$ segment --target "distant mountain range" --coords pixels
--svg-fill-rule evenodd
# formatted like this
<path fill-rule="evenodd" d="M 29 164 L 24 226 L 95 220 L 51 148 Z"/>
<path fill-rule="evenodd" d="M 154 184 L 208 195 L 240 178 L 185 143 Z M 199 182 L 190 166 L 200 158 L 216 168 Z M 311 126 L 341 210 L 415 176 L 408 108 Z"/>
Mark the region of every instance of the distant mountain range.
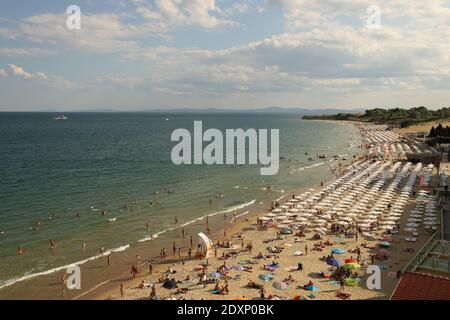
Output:
<path fill-rule="evenodd" d="M 29 111 L 32 112 L 61 113 L 241 113 L 282 114 L 313 115 L 332 115 L 340 113 L 348 113 L 353 114 L 362 113 L 366 110 L 362 108 L 358 109 L 347 109 L 331 108 L 321 109 L 299 108 L 288 108 L 272 106 L 272 107 L 249 109 L 234 109 L 212 108 L 160 108 L 140 110 L 119 110 L 106 108 L 102 109 L 78 110 L 62 110 L 55 108 L 50 108 L 40 111 Z"/>
<path fill-rule="evenodd" d="M 287 113 L 292 114 L 292 113 L 304 115 L 322 115 L 342 113 L 360 113 L 365 111 L 365 109 L 336 109 L 332 108 L 324 109 L 293 108 L 274 107 L 265 107 L 267 108 L 247 109 L 229 109 L 211 108 L 201 109 L 189 108 L 167 109 L 153 109 L 145 110 L 145 112 L 181 112 L 204 113 Z"/>

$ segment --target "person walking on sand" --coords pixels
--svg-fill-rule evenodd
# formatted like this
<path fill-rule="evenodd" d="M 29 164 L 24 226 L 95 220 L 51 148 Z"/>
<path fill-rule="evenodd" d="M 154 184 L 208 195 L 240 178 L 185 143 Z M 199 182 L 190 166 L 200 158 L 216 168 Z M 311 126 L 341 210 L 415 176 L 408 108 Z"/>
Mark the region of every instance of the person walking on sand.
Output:
<path fill-rule="evenodd" d="M 341 276 L 339 280 L 340 287 L 340 291 L 344 292 L 345 290 L 345 281 L 343 277 Z"/>
<path fill-rule="evenodd" d="M 173 247 L 172 245 L 173 252 L 174 257 L 176 253 L 176 251 L 177 247 L 176 249 L 176 244 L 177 243 L 173 242 Z"/>
<path fill-rule="evenodd" d="M 107 264 L 109 268 L 110 265 L 110 260 L 111 254 L 108 254 L 107 259 Z"/>
<path fill-rule="evenodd" d="M 149 271 L 149 275 L 152 275 L 153 267 L 151 263 L 149 263 L 148 267 Z"/>
<path fill-rule="evenodd" d="M 182 238 L 185 239 L 185 234 L 186 236 L 185 232 L 185 230 L 183 227 L 182 229 Z"/>
<path fill-rule="evenodd" d="M 175 216 L 175 224 L 178 224 L 179 220 L 178 221 L 178 216 Z"/>
<path fill-rule="evenodd" d="M 84 241 L 81 246 L 81 249 L 84 251 L 86 249 L 86 245 Z"/>
<path fill-rule="evenodd" d="M 133 279 L 137 277 L 139 272 L 138 271 L 137 266 L 134 264 L 133 264 L 131 269 L 132 277 Z"/>
<path fill-rule="evenodd" d="M 188 254 L 189 259 L 191 259 L 192 253 L 192 249 L 190 248 L 189 247 Z"/>
<path fill-rule="evenodd" d="M 308 247 L 305 243 L 305 255 L 308 255 Z"/>
<path fill-rule="evenodd" d="M 148 219 L 145 225 L 146 230 L 149 230 L 150 226 L 150 222 Z"/>
<path fill-rule="evenodd" d="M 261 300 L 264 300 L 265 298 L 266 291 L 264 286 L 262 286 L 259 291 L 260 296 Z"/>
<path fill-rule="evenodd" d="M 64 298 L 65 294 L 65 289 L 67 282 L 67 275 L 65 272 L 61 277 L 60 282 L 62 291 L 62 295 Z"/>
<path fill-rule="evenodd" d="M 124 296 L 124 288 L 123 284 L 120 284 L 120 295 L 122 299 Z"/>
<path fill-rule="evenodd" d="M 56 244 L 54 240 L 52 239 L 49 240 L 50 244 L 50 247 L 52 250 L 56 248 Z"/>
<path fill-rule="evenodd" d="M 156 300 L 157 298 L 156 287 L 154 284 L 151 289 L 150 298 L 152 300 Z"/>
<path fill-rule="evenodd" d="M 23 255 L 24 251 L 22 245 L 19 245 L 17 252 L 18 252 L 18 255 Z"/>
<path fill-rule="evenodd" d="M 181 248 L 178 248 L 178 258 L 181 259 L 182 257 L 182 255 Z"/>
<path fill-rule="evenodd" d="M 227 238 L 227 230 L 225 227 L 224 232 L 224 237 Z"/>
<path fill-rule="evenodd" d="M 192 249 L 193 245 L 193 238 L 194 237 L 190 236 L 190 246 Z"/>

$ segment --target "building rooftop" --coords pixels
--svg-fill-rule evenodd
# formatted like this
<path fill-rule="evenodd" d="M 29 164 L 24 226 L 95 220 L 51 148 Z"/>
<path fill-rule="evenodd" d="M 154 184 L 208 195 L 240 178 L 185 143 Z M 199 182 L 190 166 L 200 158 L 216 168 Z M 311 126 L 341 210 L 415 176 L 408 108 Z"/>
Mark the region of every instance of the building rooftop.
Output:
<path fill-rule="evenodd" d="M 391 298 L 391 300 L 450 300 L 450 280 L 448 279 L 426 274 L 418 273 L 414 273 L 406 272 L 403 276 Z"/>

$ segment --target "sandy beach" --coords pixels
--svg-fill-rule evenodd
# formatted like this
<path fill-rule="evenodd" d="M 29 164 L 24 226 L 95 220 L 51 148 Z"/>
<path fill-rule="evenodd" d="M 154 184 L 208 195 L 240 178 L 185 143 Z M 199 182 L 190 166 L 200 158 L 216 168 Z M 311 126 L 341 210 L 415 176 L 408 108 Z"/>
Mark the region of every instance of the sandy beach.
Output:
<path fill-rule="evenodd" d="M 408 217 L 417 205 L 415 196 L 410 196 L 405 203 L 397 223 L 401 230 L 387 236 L 386 229 L 371 227 L 370 234 L 358 231 L 358 236 L 327 232 L 321 235 L 321 239 L 313 239 L 315 233 L 310 231 L 299 237 L 294 230 L 293 234 L 281 235 L 277 232 L 278 228 L 274 226 L 261 230 L 257 226 L 268 212 L 263 212 L 235 219 L 231 228 L 222 231 L 212 239 L 214 244 L 228 242 L 228 247 L 216 246 L 207 258 L 189 259 L 184 249 L 181 253 L 183 260 L 179 259 L 178 254 L 171 255 L 154 266 L 151 276 L 146 265 L 141 266 L 139 275 L 133 279 L 130 273 L 129 280 L 118 283 L 116 287 L 99 293 L 88 298 L 101 299 L 150 299 L 151 289 L 154 286 L 157 299 L 188 299 L 199 300 L 260 299 L 260 292 L 258 288 L 248 288 L 250 281 L 265 288 L 265 299 L 311 299 L 330 300 L 345 298 L 354 300 L 363 299 L 389 299 L 399 280 L 397 273 L 402 271 L 428 240 L 431 233 L 423 230 L 415 234 L 415 242 L 404 241 L 412 233 L 407 228 Z M 331 254 L 331 249 L 339 247 L 344 253 L 334 254 L 334 258 L 344 261 L 357 258 L 356 248 L 361 249 L 358 263 L 361 267 L 356 269 L 352 276 L 358 282 L 340 287 L 339 280 L 322 277 L 336 269 L 327 264 L 325 257 Z M 377 265 L 381 271 L 381 289 L 368 289 L 366 282 L 369 276 L 367 269 L 369 265 Z M 389 253 L 387 257 L 379 257 L 380 242 L 389 236 Z M 380 161 L 373 165 L 388 169 L 401 167 L 400 162 Z M 167 289 L 163 287 L 164 280 L 173 278 L 177 283 L 177 288 Z M 326 190 L 330 185 L 310 189 L 306 194 L 312 194 Z M 394 180 L 381 178 L 380 173 L 374 172 L 374 182 L 381 179 L 387 184 Z M 313 291 L 305 290 L 304 286 L 312 281 L 317 290 Z M 262 281 L 260 275 L 273 274 L 274 280 Z M 205 277 L 210 279 L 208 284 L 200 283 L 203 266 Z M 278 290 L 273 284 L 276 280 L 288 285 Z M 414 183 L 410 191 L 412 195 L 419 191 L 418 183 Z M 411 175 L 413 166 L 406 164 L 403 170 Z M 354 163 L 372 163 L 372 160 L 366 160 L 362 157 Z M 269 246 L 279 249 L 276 254 L 269 254 Z M 399 188 L 392 199 L 394 206 L 400 192 Z M 228 286 L 226 294 L 223 290 L 219 293 L 213 291 Z M 375 198 L 366 208 L 371 208 L 377 202 Z M 276 264 L 276 268 L 267 270 L 267 265 Z M 295 198 L 293 194 L 280 202 Z M 342 172 L 347 172 L 354 166 L 349 166 Z M 303 270 L 296 270 L 300 262 Z M 384 194 L 384 190 L 380 188 L 379 195 Z M 191 249 L 196 252 L 196 242 Z M 314 249 L 320 243 L 320 251 Z M 400 185 L 405 185 L 406 176 Z M 323 245 L 329 241 L 333 245 Z M 123 293 L 119 290 L 123 284 Z M 356 170 L 356 175 L 361 173 Z"/>
<path fill-rule="evenodd" d="M 400 128 L 393 130 L 396 132 L 400 134 L 408 134 L 421 133 L 426 132 L 424 133 L 429 133 L 432 127 L 436 127 L 440 124 L 445 127 L 446 126 L 450 125 L 450 119 L 441 119 L 443 120 L 425 122 L 415 125 L 409 126 L 405 128 Z"/>

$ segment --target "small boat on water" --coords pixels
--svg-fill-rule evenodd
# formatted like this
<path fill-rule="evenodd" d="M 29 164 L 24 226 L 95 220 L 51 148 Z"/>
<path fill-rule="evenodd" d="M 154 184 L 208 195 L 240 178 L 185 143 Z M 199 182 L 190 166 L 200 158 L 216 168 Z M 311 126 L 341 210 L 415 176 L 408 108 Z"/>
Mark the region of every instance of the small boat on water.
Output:
<path fill-rule="evenodd" d="M 62 115 L 59 115 L 53 118 L 54 120 L 61 121 L 68 120 L 68 119 L 64 114 L 60 114 Z"/>

